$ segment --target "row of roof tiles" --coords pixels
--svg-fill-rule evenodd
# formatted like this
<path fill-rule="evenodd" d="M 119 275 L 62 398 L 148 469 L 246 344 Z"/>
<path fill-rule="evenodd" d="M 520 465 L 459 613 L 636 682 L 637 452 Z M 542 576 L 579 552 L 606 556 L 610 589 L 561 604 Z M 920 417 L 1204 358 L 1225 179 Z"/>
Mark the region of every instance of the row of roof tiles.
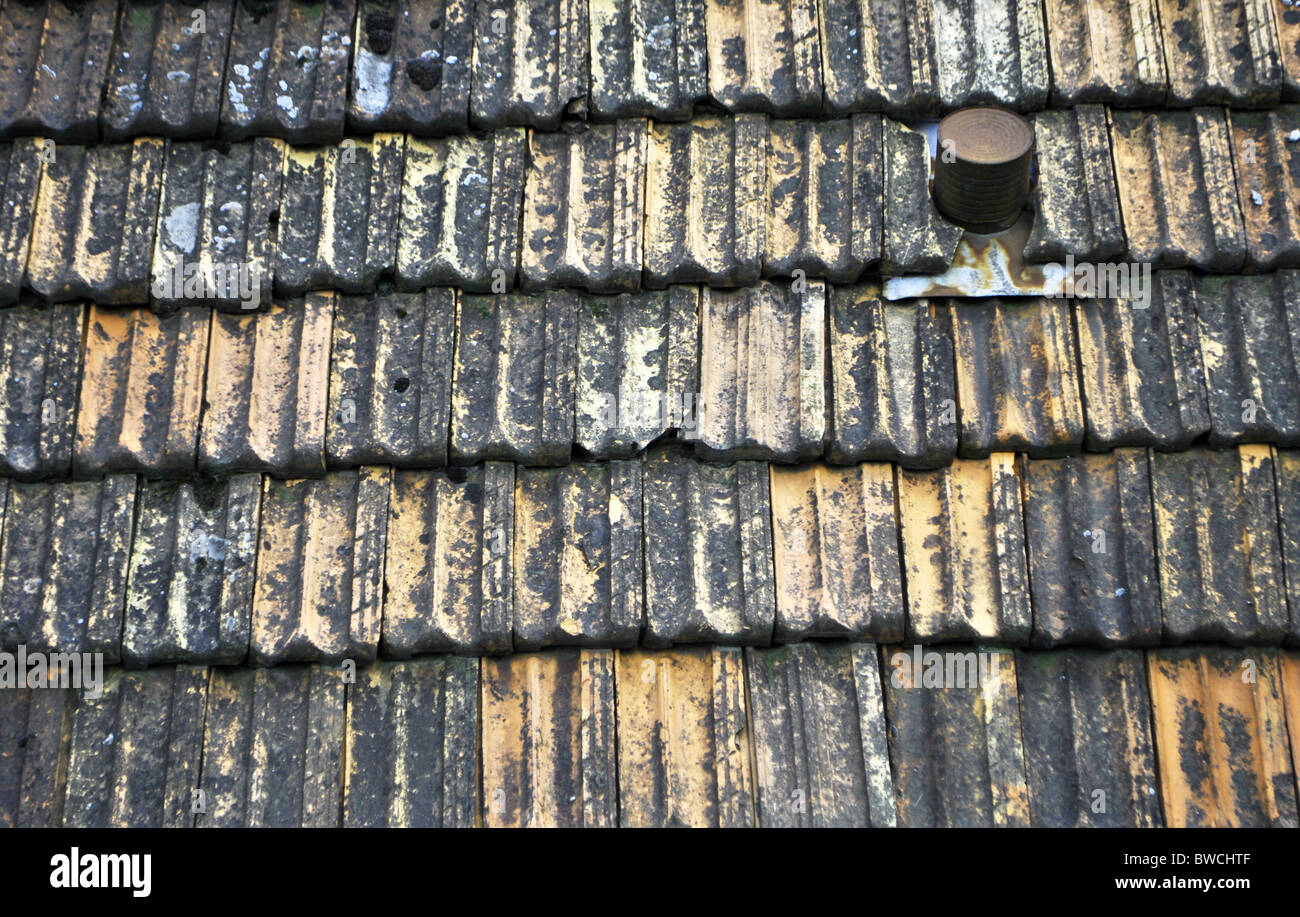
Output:
<path fill-rule="evenodd" d="M 734 292 L 688 287 L 607 297 L 570 293 L 479 295 L 443 290 L 362 297 L 315 293 L 245 316 L 186 306 L 170 314 L 72 305 L 0 309 L 0 474 L 27 481 L 125 472 L 172 478 L 249 471 L 300 477 L 373 463 L 418 468 L 508 460 L 534 466 L 565 465 L 572 457 L 629 458 L 665 436 L 687 442 L 705 459 L 892 461 L 918 469 L 1003 451 L 1050 457 L 1136 445 L 1174 452 L 1202 439 L 1217 447 L 1254 442 L 1300 447 L 1300 270 L 1226 277 L 1174 271 L 1153 274 L 1150 301 L 1020 299 L 884 301 L 876 283 L 831 287 L 763 282 Z"/>
<path fill-rule="evenodd" d="M 560 650 L 495 659 L 432 657 L 344 671 L 317 665 L 259 669 L 182 666 L 108 672 L 102 697 L 66 690 L 0 691 L 0 825 L 125 826 L 1129 826 L 1297 826 L 1296 751 L 1300 746 L 1300 657 L 1293 653 L 1212 649 L 954 653 L 944 658 L 931 649 L 808 643 L 774 650 L 705 647 L 670 651 Z M 936 688 L 935 672 L 959 685 Z"/>
<path fill-rule="evenodd" d="M 477 0 L 334 0 L 311 4 L 282 0 L 135 0 L 81 4 L 16 0 L 0 11 L 0 65 L 11 75 L 0 94 L 0 138 L 33 133 L 73 141 L 157 134 L 181 138 L 279 136 L 297 142 L 330 142 L 350 131 L 399 130 L 422 134 L 464 133 L 469 127 L 529 126 L 555 130 L 565 117 L 685 119 L 699 103 L 785 116 L 865 112 L 928 113 L 970 104 L 997 104 L 1027 111 L 1091 101 L 1133 106 L 1224 104 L 1247 108 L 1300 99 L 1300 18 L 1288 2 L 1229 0 L 1211 7 L 1186 0 L 980 0 L 893 0 L 868 5 L 857 0 Z"/>
<path fill-rule="evenodd" d="M 723 287 L 750 285 L 761 276 L 853 281 L 865 273 L 939 272 L 951 265 L 962 232 L 938 214 L 929 197 L 929 148 L 923 135 L 879 114 L 817 123 L 746 115 L 667 125 L 634 118 L 573 133 L 529 134 L 520 128 L 430 141 L 391 133 L 319 148 L 295 148 L 270 138 L 227 145 L 142 139 L 129 144 L 45 147 L 35 139 L 0 146 L 0 303 L 15 301 L 24 289 L 48 301 L 88 298 L 101 303 L 154 304 L 160 311 L 194 299 L 239 312 L 271 297 L 321 289 L 369 293 L 386 277 L 407 291 L 445 285 L 478 291 L 568 286 L 608 293 L 687 282 Z M 1255 113 L 1202 108 L 1189 111 L 1141 112 L 1087 107 L 1035 116 L 1040 174 L 1026 256 L 1029 261 L 1130 261 L 1221 272 L 1300 266 L 1300 106 Z"/>
<path fill-rule="evenodd" d="M 380 465 L 287 482 L 251 474 L 181 483 L 112 475 L 94 482 L 0 483 L 0 641 L 6 649 L 97 652 L 135 666 L 177 662 L 272 664 L 405 657 L 432 652 L 499 654 L 554 646 L 651 647 L 711 642 L 758 646 L 821 638 L 992 643 L 1015 646 L 1151 646 L 1203 641 L 1243 645 L 1300 644 L 1300 452 L 1245 445 L 1237 450 L 1152 453 L 1137 448 L 1067 459 L 1027 459 L 1003 453 L 930 471 L 907 471 L 881 462 L 845 467 L 702 463 L 672 447 L 655 447 L 643 461 L 578 462 L 553 470 L 493 462 L 467 469 L 399 471 Z"/>

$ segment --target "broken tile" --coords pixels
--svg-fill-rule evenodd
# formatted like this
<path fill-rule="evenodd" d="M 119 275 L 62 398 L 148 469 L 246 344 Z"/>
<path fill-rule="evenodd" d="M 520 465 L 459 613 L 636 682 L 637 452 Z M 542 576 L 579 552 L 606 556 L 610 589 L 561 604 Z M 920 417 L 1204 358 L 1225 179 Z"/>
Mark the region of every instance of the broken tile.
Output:
<path fill-rule="evenodd" d="M 614 827 L 619 817 L 618 765 L 615 738 L 615 651 L 562 649 L 481 660 L 482 819 L 488 827 Z"/>
<path fill-rule="evenodd" d="M 163 141 L 150 138 L 124 144 L 91 147 L 59 146 L 52 161 L 44 162 L 37 201 L 26 276 L 27 286 L 49 302 L 86 298 L 102 304 L 147 303 L 154 237 L 163 162 Z"/>
<path fill-rule="evenodd" d="M 309 294 L 305 299 L 274 305 L 267 312 L 251 315 L 214 315 L 212 327 L 198 470 L 215 473 L 235 471 L 263 471 L 284 476 L 318 474 L 324 470 L 325 421 L 334 294 Z"/>
<path fill-rule="evenodd" d="M 453 137 L 437 140 L 408 139 L 402 185 L 395 281 L 403 289 L 418 290 L 435 285 L 455 285 L 464 290 L 506 292 L 515 285 L 524 184 L 524 131 L 504 128 L 484 136 Z"/>
<path fill-rule="evenodd" d="M 619 824 L 626 827 L 752 827 L 754 823 L 754 791 L 746 712 L 743 658 L 739 649 L 704 647 L 657 652 L 623 650 L 617 653 L 618 763 Z"/>
<path fill-rule="evenodd" d="M 746 649 L 748 692 L 752 713 L 759 822 L 765 827 L 894 827 L 897 821 L 877 652 L 874 644 L 808 643 L 773 649 Z"/>
<path fill-rule="evenodd" d="M 839 465 L 866 460 L 893 461 L 915 468 L 943 467 L 955 456 L 958 434 L 953 348 L 949 309 L 921 300 L 894 303 L 882 300 L 878 281 L 850 287 L 832 287 L 830 293 L 830 361 L 831 407 L 827 457 Z"/>
<path fill-rule="evenodd" d="M 476 127 L 495 128 L 518 125 L 554 132 L 565 114 L 582 114 L 585 110 L 588 79 L 587 49 L 588 43 L 587 0 L 501 0 L 496 4 L 475 0 L 474 19 L 473 78 L 471 97 L 471 116 Z"/>
<path fill-rule="evenodd" d="M 883 120 L 883 224 L 881 273 L 888 275 L 911 273 L 939 273 L 949 269 L 964 231 L 947 221 L 936 209 L 929 191 L 930 152 L 925 135 L 889 118 Z"/>
<path fill-rule="evenodd" d="M 297 295 L 312 289 L 335 289 L 352 293 L 369 293 L 381 275 L 392 273 L 395 266 L 404 138 L 399 134 L 375 134 L 371 140 L 347 138 L 335 147 L 290 148 L 285 155 L 277 243 L 276 290 L 283 295 Z"/>
<path fill-rule="evenodd" d="M 1084 437 L 1083 405 L 1080 393 L 1077 349 L 1069 305 L 1065 300 L 994 298 L 951 303 L 960 430 L 959 453 L 965 457 L 982 457 L 998 451 L 1021 451 L 1033 456 L 1053 456 L 1078 452 Z"/>
<path fill-rule="evenodd" d="M 286 146 L 278 140 L 264 138 L 242 143 L 168 143 L 160 198 L 156 245 L 152 255 L 151 296 L 157 308 L 170 309 L 184 302 L 211 304 L 224 311 L 244 312 L 270 301 L 276 260 L 276 227 L 281 207 L 281 179 Z"/>
<path fill-rule="evenodd" d="M 146 482 L 141 489 L 131 555 L 122 640 L 122 658 L 127 665 L 141 666 L 172 662 L 240 664 L 248 654 L 262 487 L 260 475 L 243 473 L 224 480 L 199 480 L 192 482 Z"/>
<path fill-rule="evenodd" d="M 110 670 L 105 677 L 102 695 L 95 697 L 81 691 L 72 725 L 63 826 L 79 828 L 177 828 L 190 826 L 200 772 L 209 669 L 197 666 L 161 666 L 143 671 Z"/>
<path fill-rule="evenodd" d="M 398 471 L 394 475 L 389 507 L 382 642 L 383 656 L 403 658 L 422 653 L 451 651 L 467 654 L 505 653 L 512 649 L 513 590 L 514 466 L 506 462 L 488 462 L 471 468 L 440 471 Z"/>
<path fill-rule="evenodd" d="M 18 300 L 23 284 L 28 260 L 42 166 L 40 157 L 44 142 L 37 137 L 0 144 L 0 306 L 8 305 Z"/>
<path fill-rule="evenodd" d="M 1020 484 L 1013 454 L 997 452 L 986 459 L 957 459 L 945 469 L 925 472 L 898 470 L 898 492 L 908 613 L 908 638 L 923 642 L 981 641 L 1023 646 L 1031 634 L 1031 612 Z"/>
<path fill-rule="evenodd" d="M 531 465 L 563 465 L 569 462 L 574 432 L 574 393 L 576 370 L 577 313 L 576 296 L 564 291 L 549 291 L 540 295 L 461 296 L 457 316 L 457 343 L 452 402 L 451 460 L 458 464 L 473 464 L 492 459 L 509 460 Z"/>
<path fill-rule="evenodd" d="M 1271 270 L 1276 268 L 1300 266 L 1300 136 L 1300 106 L 1287 106 L 1268 112 L 1231 111 L 1230 118 L 1238 194 L 1243 216 L 1247 251 L 1247 267 L 1252 270 Z"/>
<path fill-rule="evenodd" d="M 0 691 L 0 827 L 59 827 L 62 820 L 72 721 L 77 692 L 72 688 L 61 689 L 10 687 Z"/>
<path fill-rule="evenodd" d="M 995 105 L 1022 111 L 1034 111 L 1044 107 L 1048 96 L 1049 66 L 1041 5 L 1030 0 L 934 0 L 932 16 L 935 34 L 936 68 L 941 104 L 948 109 L 974 105 Z"/>
<path fill-rule="evenodd" d="M 706 283 L 712 286 L 743 286 L 753 284 L 759 278 L 764 244 L 766 197 L 766 117 L 759 115 L 741 115 L 733 119 L 704 116 L 685 124 L 651 124 L 647 145 L 644 241 L 644 285 L 656 289 L 675 283 Z"/>
<path fill-rule="evenodd" d="M 597 293 L 639 289 L 642 269 L 642 235 L 647 123 L 644 119 L 627 119 L 612 125 L 594 125 L 579 133 L 530 133 L 520 261 L 521 282 L 525 287 L 578 286 Z"/>
<path fill-rule="evenodd" d="M 343 296 L 336 303 L 330 359 L 329 410 L 326 432 L 326 455 L 329 466 L 352 467 L 366 463 L 416 467 L 446 464 L 450 413 L 456 292 L 448 288 L 411 294 L 390 293 L 361 297 Z"/>
<path fill-rule="evenodd" d="M 64 476 L 69 472 L 72 458 L 84 308 L 76 303 L 42 308 L 23 306 L 0 310 L 0 475 L 24 479 Z"/>
<path fill-rule="evenodd" d="M 1294 827 L 1298 825 L 1295 779 L 1286 736 L 1282 678 L 1277 652 L 1263 649 L 1161 649 L 1147 654 L 1154 717 L 1156 749 L 1165 819 L 1169 827 Z"/>
<path fill-rule="evenodd" d="M 276 665 L 286 662 L 309 661 L 366 663 L 375 659 L 380 636 L 386 539 L 392 469 L 372 466 L 355 471 L 333 472 L 320 479 L 282 481 L 264 478 L 256 582 L 253 603 L 250 660 L 253 665 Z"/>
<path fill-rule="evenodd" d="M 1255 441 L 1291 445 L 1300 444 L 1300 376 L 1297 365 L 1297 345 L 1300 341 L 1300 272 L 1289 270 L 1261 276 L 1217 277 L 1199 276 L 1194 281 L 1194 300 L 1210 419 L 1210 444 L 1218 446 Z"/>
<path fill-rule="evenodd" d="M 137 485 L 134 475 L 114 475 L 95 481 L 55 483 L 9 484 L 0 555 L 0 648 L 9 653 L 22 644 L 30 652 L 103 653 L 106 664 L 116 664 L 120 659 L 120 640 Z"/>
<path fill-rule="evenodd" d="M 1222 104 L 1248 108 L 1268 105 L 1277 101 L 1281 82 L 1279 51 L 1270 21 L 1276 13 L 1270 14 L 1268 0 L 1228 0 L 1217 7 L 1207 7 L 1193 0 L 1159 0 L 1160 17 L 1164 28 L 1164 54 L 1170 82 L 1168 103 L 1172 106 Z"/>
<path fill-rule="evenodd" d="M 440 656 L 407 662 L 379 663 L 360 670 L 356 682 L 348 690 L 343 810 L 344 827 L 474 827 L 479 814 L 479 660 Z"/>
<path fill-rule="evenodd" d="M 518 469 L 515 496 L 513 620 L 516 651 L 563 645 L 610 648 L 636 645 L 644 620 L 642 537 L 642 478 L 640 462 L 615 461 L 603 463 L 574 463 L 560 469 Z"/>
<path fill-rule="evenodd" d="M 934 114 L 938 111 L 935 41 L 932 6 L 925 0 L 820 0 L 821 57 L 826 105 L 833 114 L 885 111 L 896 116 Z"/>
<path fill-rule="evenodd" d="M 1163 826 L 1151 729 L 1151 708 L 1141 651 L 1129 650 L 1104 651 L 1072 650 L 1053 652 L 1017 652 L 1015 659 L 1020 691 L 1021 724 L 1028 781 L 1031 823 L 1036 827 L 1158 827 Z"/>
<path fill-rule="evenodd" d="M 1198 641 L 1234 644 L 1277 644 L 1289 630 L 1272 457 L 1268 446 L 1244 446 L 1224 452 L 1199 449 L 1181 453 L 1153 453 L 1150 459 L 1166 645 Z"/>
<path fill-rule="evenodd" d="M 594 458 L 630 458 L 640 453 L 653 441 L 675 429 L 690 434 L 697 429 L 699 290 L 693 287 L 673 287 L 666 290 L 604 297 L 583 297 L 578 300 L 578 322 L 575 421 L 575 446 Z"/>
<path fill-rule="evenodd" d="M 1007 650 L 946 648 L 941 651 L 917 646 L 882 651 L 884 691 L 899 824 L 906 827 L 1029 827 L 1031 811 L 1022 743 L 1015 654 Z"/>
<path fill-rule="evenodd" d="M 274 136 L 299 144 L 336 142 L 342 137 L 348 93 L 348 73 L 357 0 L 327 0 L 307 6 L 290 0 L 265 0 L 255 3 L 237 2 L 228 55 L 224 96 L 220 119 L 221 136 L 230 140 Z"/>
<path fill-rule="evenodd" d="M 471 74 L 473 0 L 401 0 L 396 4 L 381 0 L 360 0 L 357 11 L 347 117 L 348 127 L 351 132 L 408 131 L 416 135 L 464 133 L 468 126 Z"/>
<path fill-rule="evenodd" d="M 768 276 L 798 276 L 796 272 L 834 282 L 853 282 L 867 266 L 874 266 L 880 257 L 882 212 L 881 121 L 878 115 L 859 115 L 849 119 L 834 121 L 770 121 L 768 134 L 767 179 L 769 191 L 765 238 L 764 273 Z"/>
<path fill-rule="evenodd" d="M 822 81 L 818 7 L 813 0 L 705 0 L 710 99 L 732 111 L 743 112 L 759 111 L 782 117 L 819 114 L 822 107 Z"/>
<path fill-rule="evenodd" d="M 1052 460 L 1026 460 L 1022 472 L 1026 540 L 1033 605 L 1032 645 L 1148 646 L 1160 644 L 1162 621 L 1147 452 L 1141 449 L 1119 449 L 1109 453 Z"/>
<path fill-rule="evenodd" d="M 202 827 L 338 827 L 342 810 L 345 719 L 345 685 L 342 670 L 318 665 L 295 665 L 270 668 L 213 668 L 204 727 L 203 761 L 197 826 Z"/>
<path fill-rule="evenodd" d="M 1151 262 L 1156 269 L 1195 266 L 1207 271 L 1233 272 L 1242 266 L 1246 250 L 1246 239 L 1233 175 L 1231 142 L 1223 109 L 1202 108 L 1191 111 L 1136 112 L 1115 110 L 1111 114 L 1114 163 L 1131 262 Z"/>
<path fill-rule="evenodd" d="M 644 464 L 646 623 L 643 645 L 654 647 L 684 643 L 715 642 L 733 645 L 769 645 L 776 617 L 768 470 L 763 463 L 707 464 L 693 459 L 681 449 L 666 446 L 652 449 Z"/>
<path fill-rule="evenodd" d="M 145 134 L 176 138 L 207 138 L 217 133 L 228 45 L 236 0 L 162 0 L 124 0 L 112 47 L 100 123 L 106 139 L 124 139 Z"/>
<path fill-rule="evenodd" d="M 639 0 L 633 4 L 617 0 L 588 0 L 589 14 L 590 103 L 593 117 L 604 119 L 627 117 L 651 117 L 666 121 L 689 120 L 696 104 L 707 95 L 705 0 Z"/>
<path fill-rule="evenodd" d="M 1111 157 L 1110 138 L 1106 108 L 1099 105 L 1081 105 L 1070 111 L 1039 112 L 1033 119 L 1039 176 L 1028 205 L 1034 214 L 1032 232 L 1023 252 L 1027 261 L 1064 263 L 1069 255 L 1081 262 L 1109 262 L 1123 255 L 1127 247 Z M 1079 0 L 1083 3 L 1095 3 L 1103 0 Z"/>
<path fill-rule="evenodd" d="M 1045 12 L 1052 76 L 1052 103 L 1067 108 L 1084 103 L 1097 102 L 1127 107 L 1161 107 L 1164 102 L 1168 83 L 1156 0 L 1046 0 Z"/>
<path fill-rule="evenodd" d="M 1120 446 L 1147 446 L 1166 451 L 1181 451 L 1210 428 L 1191 276 L 1188 272 L 1166 271 L 1154 274 L 1145 307 L 1141 301 L 1082 299 L 1074 302 L 1074 314 L 1078 335 L 1083 399 L 1086 422 L 1085 447 L 1091 451 L 1108 451 Z"/>
<path fill-rule="evenodd" d="M 904 616 L 893 469 L 888 463 L 868 463 L 843 469 L 817 465 L 770 468 L 770 482 L 777 608 L 774 641 L 782 644 L 827 637 L 898 642 L 904 636 Z"/>
<path fill-rule="evenodd" d="M 779 285 L 764 281 L 757 286 L 734 291 L 703 290 L 701 308 L 700 422 L 696 449 L 701 456 L 713 460 L 752 459 L 792 462 L 822 456 L 826 434 L 827 410 L 825 387 L 826 344 L 825 284 L 807 281 Z"/>
<path fill-rule="evenodd" d="M 97 138 L 99 111 L 107 74 L 118 6 L 117 2 L 76 4 L 53 0 L 7 3 L 0 10 L 0 34 L 6 37 L 0 60 L 8 77 L 0 94 L 0 139 L 34 133 L 64 143 L 92 142 Z"/>
<path fill-rule="evenodd" d="M 108 310 L 92 305 L 89 312 L 73 468 L 78 477 L 125 471 L 175 477 L 193 473 L 195 466 L 211 314 L 207 309 L 189 306 L 163 318 L 146 309 Z"/>

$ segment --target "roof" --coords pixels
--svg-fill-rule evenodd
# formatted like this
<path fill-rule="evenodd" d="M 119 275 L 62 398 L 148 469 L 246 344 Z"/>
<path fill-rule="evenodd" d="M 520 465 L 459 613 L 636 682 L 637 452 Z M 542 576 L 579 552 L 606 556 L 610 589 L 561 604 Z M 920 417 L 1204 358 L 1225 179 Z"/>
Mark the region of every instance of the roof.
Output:
<path fill-rule="evenodd" d="M 1183 0 L 851 2 L 847 0 L 501 0 L 14 1 L 0 6 L 0 651 L 104 654 L 104 692 L 0 688 L 0 825 L 1300 825 L 1300 11 L 1256 0 L 1207 9 Z M 1153 268 L 1141 300 L 1041 297 L 886 299 L 887 278 L 947 270 L 963 234 L 930 203 L 927 119 L 972 103 L 1023 111 L 1035 127 L 1037 170 L 1026 262 L 1136 262 Z"/>

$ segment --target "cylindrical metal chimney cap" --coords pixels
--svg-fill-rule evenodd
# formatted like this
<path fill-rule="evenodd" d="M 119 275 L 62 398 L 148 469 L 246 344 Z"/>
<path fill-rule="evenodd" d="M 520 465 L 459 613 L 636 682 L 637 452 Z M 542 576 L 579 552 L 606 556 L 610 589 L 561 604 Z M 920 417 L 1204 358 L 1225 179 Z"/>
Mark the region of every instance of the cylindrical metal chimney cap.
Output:
<path fill-rule="evenodd" d="M 940 211 L 954 223 L 976 232 L 989 233 L 1000 231 L 1014 224 L 1028 198 L 1034 138 L 1033 129 L 1025 119 L 1012 112 L 990 106 L 959 109 L 943 118 L 938 125 L 933 198 Z"/>

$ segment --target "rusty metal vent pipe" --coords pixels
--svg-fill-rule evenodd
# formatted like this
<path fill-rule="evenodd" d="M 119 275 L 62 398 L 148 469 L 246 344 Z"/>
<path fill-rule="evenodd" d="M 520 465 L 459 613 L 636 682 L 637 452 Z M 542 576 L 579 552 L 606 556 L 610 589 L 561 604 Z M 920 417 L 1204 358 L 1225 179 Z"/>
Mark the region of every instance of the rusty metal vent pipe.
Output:
<path fill-rule="evenodd" d="M 1029 195 L 1034 136 L 1032 128 L 1024 118 L 1012 112 L 990 107 L 972 107 L 958 110 L 943 118 L 938 125 L 932 196 L 939 210 L 952 222 L 976 233 L 995 233 L 1014 225 Z"/>

